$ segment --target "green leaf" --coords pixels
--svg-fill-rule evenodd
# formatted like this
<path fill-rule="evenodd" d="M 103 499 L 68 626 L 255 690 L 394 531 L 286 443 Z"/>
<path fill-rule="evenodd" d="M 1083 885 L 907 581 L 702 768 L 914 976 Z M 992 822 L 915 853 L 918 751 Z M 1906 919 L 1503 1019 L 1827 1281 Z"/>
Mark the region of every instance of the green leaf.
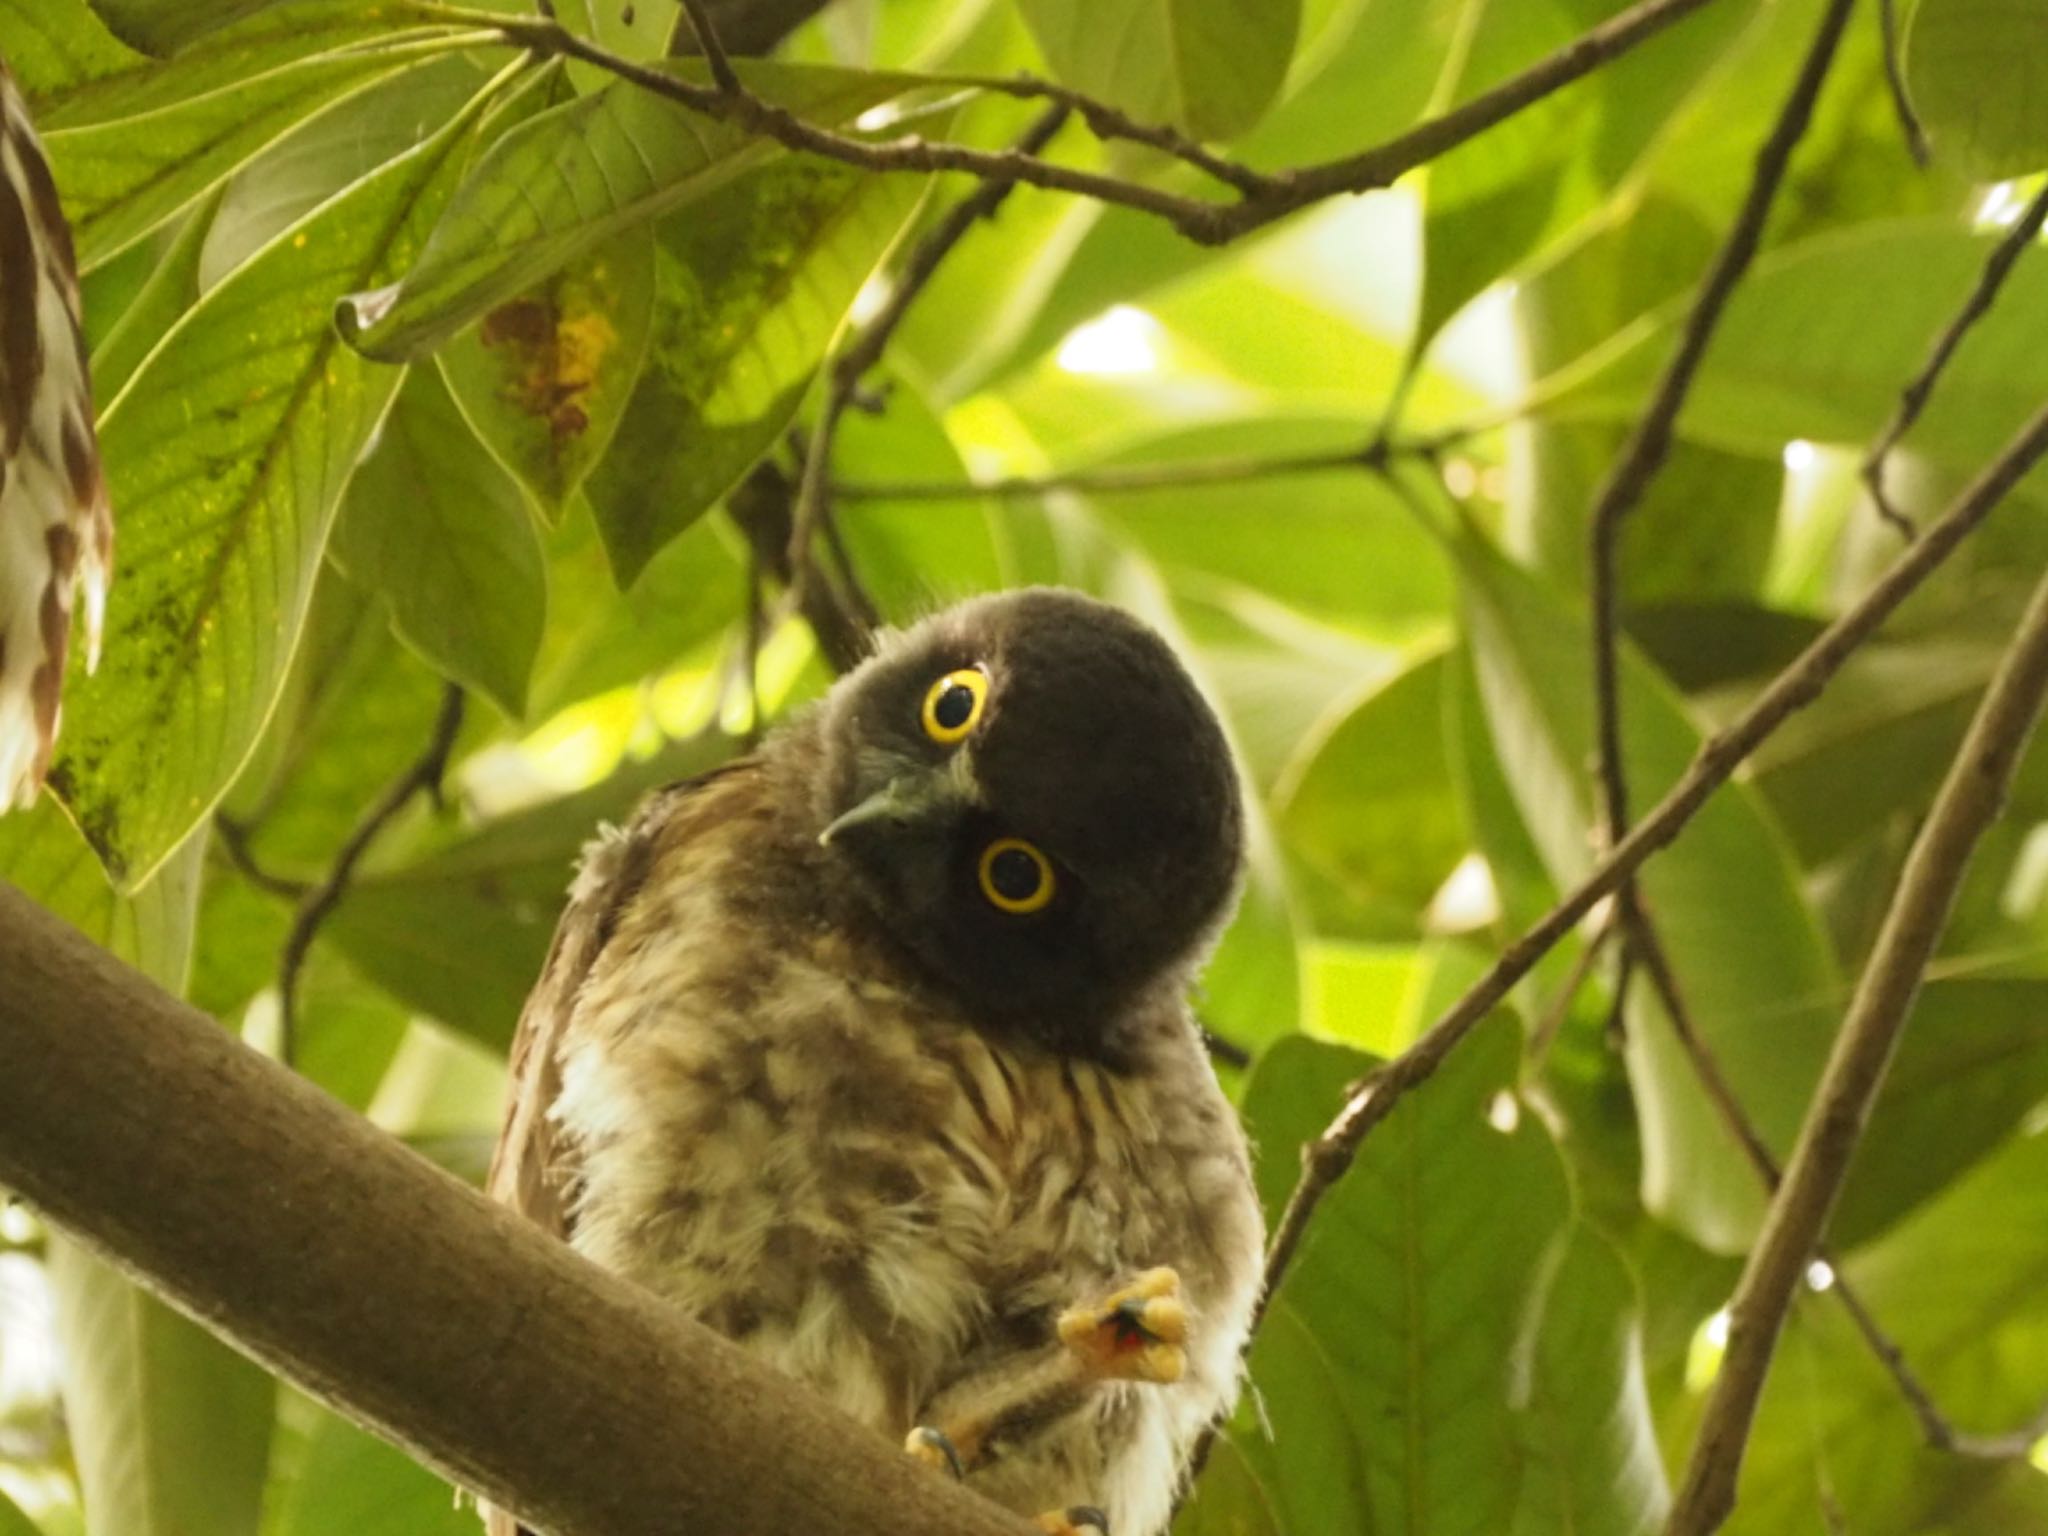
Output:
<path fill-rule="evenodd" d="M 111 30 L 131 46 L 150 54 L 169 55 L 197 36 L 271 5 L 274 0 L 92 0 L 93 7 Z"/>
<path fill-rule="evenodd" d="M 343 306 L 339 319 L 352 344 L 369 356 L 389 360 L 418 356 L 616 234 L 706 195 L 744 172 L 784 153 L 773 141 L 713 120 L 630 82 L 619 81 L 551 109 L 505 134 L 477 163 L 414 268 L 393 286 L 359 294 Z M 901 92 L 904 80 L 849 71 L 758 64 L 745 67 L 748 85 L 810 121 L 835 127 Z M 699 65 L 671 65 L 681 79 L 701 76 Z"/>
<path fill-rule="evenodd" d="M 74 680 L 53 785 L 117 881 L 130 888 L 142 882 L 215 803 L 240 768 L 267 718 L 302 622 L 328 528 L 353 464 L 397 389 L 399 372 L 370 365 L 341 348 L 332 328 L 330 295 L 402 266 L 447 193 L 474 125 L 466 115 L 422 147 L 327 203 L 208 295 L 177 326 L 103 416 L 101 447 L 111 493 L 122 514 L 122 572 L 109 606 L 107 661 L 92 678 Z"/>
<path fill-rule="evenodd" d="M 1922 988 L 1829 1228 L 1830 1241 L 1838 1248 L 1856 1247 L 1933 1198 L 1998 1149 L 2048 1094 L 2048 982 L 2031 979 L 1934 979 Z"/>
<path fill-rule="evenodd" d="M 6 37 L 8 65 L 27 96 L 37 121 L 47 127 L 53 100 L 85 83 L 114 76 L 149 63 L 109 33 L 84 0 L 0 0 L 0 36 Z"/>
<path fill-rule="evenodd" d="M 1645 867 L 1642 884 L 1698 1029 L 1765 1139 L 1783 1156 L 1796 1130 L 1831 1036 L 1838 985 L 1824 937 L 1801 895 L 1790 851 L 1753 787 L 1738 782 L 1717 792 L 1668 851 Z M 1558 888 L 1576 884 L 1590 866 L 1594 803 L 1588 772 L 1593 756 L 1590 644 L 1582 620 L 1469 534 L 1456 540 L 1468 630 L 1493 745 L 1523 818 Z M 1650 1013 L 1640 987 L 1628 1039 L 1630 1073 L 1642 1119 L 1644 1203 L 1708 1248 L 1732 1250 L 1746 1242 L 1762 1209 L 1762 1191 L 1660 1014 Z M 1638 808 L 1654 801 L 1683 771 L 1702 739 L 1661 680 L 1624 645 L 1621 700 L 1630 781 Z"/>
<path fill-rule="evenodd" d="M 1684 434 L 1735 452 L 1770 458 L 1793 438 L 1863 446 L 1891 415 L 1902 383 L 1919 369 L 1934 338 L 1947 325 L 1977 280 L 1995 237 L 1968 233 L 1949 221 L 1915 220 L 1864 225 L 1798 243 L 1762 256 L 1730 302 L 1680 420 Z M 2000 294 L 1992 322 L 1974 329 L 1946 371 L 1908 445 L 1959 469 L 1974 471 L 2048 395 L 2048 359 L 2028 339 L 2048 318 L 2048 257 L 2036 249 L 2021 257 Z M 1668 352 L 1678 322 L 1674 305 L 1542 387 L 1554 415 L 1627 419 Z"/>
<path fill-rule="evenodd" d="M 609 446 L 646 363 L 654 311 L 656 247 L 651 231 L 635 228 L 582 255 L 533 289 L 489 312 L 478 327 L 449 342 L 438 356 L 442 373 L 468 421 L 494 454 L 556 522 L 569 498 Z"/>
<path fill-rule="evenodd" d="M 38 1528 L 4 1492 L 0 1492 L 0 1536 L 43 1536 Z"/>
<path fill-rule="evenodd" d="M 1272 1430 L 1266 1439 L 1257 1407 L 1242 1406 L 1232 1430 L 1288 1536 L 1426 1530 L 1433 1536 L 1496 1536 L 1510 1528 L 1522 1482 L 1515 1362 L 1540 1286 L 1544 1257 L 1566 1229 L 1570 1202 L 1559 1158 L 1535 1118 L 1523 1111 L 1502 1131 L 1519 1052 L 1518 1030 L 1503 1018 L 1476 1032 L 1368 1137 L 1352 1170 L 1325 1196 L 1251 1354 L 1252 1379 Z M 1247 1090 L 1246 1120 L 1264 1163 L 1291 1170 L 1293 1147 L 1322 1129 L 1348 1081 L 1370 1065 L 1364 1056 L 1292 1039 L 1271 1049 Z M 1312 1052 L 1310 1072 L 1289 1064 Z"/>
<path fill-rule="evenodd" d="M 656 322 L 646 371 L 628 406 L 611 452 L 586 485 L 615 575 L 622 587 L 631 584 L 661 548 L 724 495 L 778 441 L 793 418 L 827 347 L 863 284 L 906 225 L 925 186 L 923 178 L 872 175 L 815 159 L 784 159 L 731 183 L 665 222 L 658 231 Z"/>
<path fill-rule="evenodd" d="M 1272 103 L 1286 77 L 1300 24 L 1300 0 L 1024 0 L 1019 6 L 1057 79 L 1074 89 L 1110 103 L 1142 121 L 1171 123 L 1200 139 L 1229 138 L 1252 126 Z"/>
<path fill-rule="evenodd" d="M 53 1237 L 48 1260 L 64 1368 L 64 1400 L 82 1481 L 90 1536 L 256 1536 L 273 1418 L 273 1383 L 262 1370 L 71 1242 Z"/>
<path fill-rule="evenodd" d="M 1635 1287 L 1626 1265 L 1604 1239 L 1582 1222 L 1576 1225 L 1547 1277 L 1540 1319 L 1527 1361 L 1521 1427 L 1529 1463 L 1510 1536 L 1646 1536 L 1662 1528 L 1670 1500 L 1644 1378 L 1641 1323 Z"/>
<path fill-rule="evenodd" d="M 175 65 L 138 83 L 165 98 L 163 105 L 101 102 L 63 114 L 45 135 L 45 144 L 75 238 L 80 269 L 88 271 L 186 208 L 280 137 L 322 110 L 401 71 L 420 56 L 451 47 L 448 32 L 413 34 L 377 45 L 308 53 L 323 37 L 317 28 L 310 39 L 288 31 L 263 37 L 221 59 L 210 56 L 191 65 Z M 205 73 L 189 90 L 175 75 L 184 68 Z M 244 72 L 223 80 L 223 63 Z M 359 22 L 342 37 L 363 30 Z"/>
<path fill-rule="evenodd" d="M 1908 92 L 1936 153 L 1987 182 L 2048 168 L 2048 26 L 2037 6 L 2014 0 L 1918 0 L 1903 38 Z"/>
<path fill-rule="evenodd" d="M 51 797 L 46 794 L 30 809 L 0 817 L 0 877 L 168 989 L 181 992 L 189 968 L 199 891 L 204 838 L 194 837 L 167 862 L 157 876 L 128 897 L 116 892 L 94 852 Z"/>
<path fill-rule="evenodd" d="M 482 450 L 435 370 L 418 368 L 410 375 L 374 446 L 356 471 L 335 529 L 332 556 L 357 584 L 388 601 L 397 632 L 442 673 L 489 696 L 510 718 L 521 718 L 548 605 L 543 553 L 524 499 L 510 477 Z"/>
<path fill-rule="evenodd" d="M 502 818 L 415 861 L 356 882 L 335 912 L 326 932 L 361 973 L 404 1002 L 494 1049 L 505 1049 L 527 993 L 538 976 L 580 850 L 602 821 L 623 822 L 644 792 L 706 770 L 729 756 L 732 744 L 712 736 L 674 744 L 644 762 L 630 764 L 591 789 Z"/>
<path fill-rule="evenodd" d="M 295 1475 L 279 1491 L 278 1508 L 266 1519 L 263 1536 L 474 1536 L 479 1521 L 448 1484 L 397 1449 L 325 1409 L 314 1409 L 314 1424 Z"/>
<path fill-rule="evenodd" d="M 1445 656 L 1428 654 L 1392 677 L 1376 679 L 1360 695 L 1326 717 L 1273 792 L 1273 813 L 1278 831 L 1293 855 L 1364 911 L 1382 910 L 1412 923 L 1470 847 L 1464 816 L 1453 790 L 1443 729 Z"/>
<path fill-rule="evenodd" d="M 200 263 L 219 203 L 212 199 L 191 211 L 167 248 L 162 251 L 140 291 L 92 352 L 89 371 L 97 397 L 112 401 L 176 321 L 195 303 L 200 291 Z"/>

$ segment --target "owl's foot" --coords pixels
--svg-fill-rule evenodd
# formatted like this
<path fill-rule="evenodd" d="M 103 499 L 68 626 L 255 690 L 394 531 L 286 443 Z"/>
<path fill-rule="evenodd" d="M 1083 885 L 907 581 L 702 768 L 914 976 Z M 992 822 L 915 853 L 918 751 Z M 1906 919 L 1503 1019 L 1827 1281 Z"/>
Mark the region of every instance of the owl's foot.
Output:
<path fill-rule="evenodd" d="M 1084 1532 L 1093 1532 L 1097 1536 L 1109 1536 L 1109 1524 L 1103 1511 L 1090 1506 L 1072 1506 L 1063 1510 L 1050 1512 L 1037 1517 L 1037 1523 L 1048 1536 L 1084 1536 Z"/>
<path fill-rule="evenodd" d="M 1180 1297 L 1180 1281 L 1176 1270 L 1164 1267 L 1147 1271 L 1128 1286 L 1098 1300 L 1067 1309 L 1057 1321 L 1059 1338 L 1093 1378 L 1169 1383 L 1179 1380 L 1185 1370 L 1186 1311 Z"/>

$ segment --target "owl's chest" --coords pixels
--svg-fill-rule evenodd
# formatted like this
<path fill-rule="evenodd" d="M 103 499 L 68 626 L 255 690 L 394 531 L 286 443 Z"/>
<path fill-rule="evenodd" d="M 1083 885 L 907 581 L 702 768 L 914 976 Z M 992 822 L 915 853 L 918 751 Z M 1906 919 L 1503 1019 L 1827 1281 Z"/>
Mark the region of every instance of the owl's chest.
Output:
<path fill-rule="evenodd" d="M 1131 1089 L 1092 1067 L 1002 1046 L 882 980 L 866 978 L 828 945 L 735 965 L 733 949 L 707 943 L 689 965 L 629 957 L 586 989 L 563 1059 L 564 1086 L 555 1117 L 580 1153 L 572 1239 L 582 1251 L 682 1304 L 698 1317 L 824 1387 L 853 1412 L 888 1428 L 907 1421 L 922 1396 L 998 1312 L 1058 1303 L 1146 1261 L 1144 1215 L 1128 1202 L 1149 1181 L 1133 1175 L 1145 1110 Z"/>

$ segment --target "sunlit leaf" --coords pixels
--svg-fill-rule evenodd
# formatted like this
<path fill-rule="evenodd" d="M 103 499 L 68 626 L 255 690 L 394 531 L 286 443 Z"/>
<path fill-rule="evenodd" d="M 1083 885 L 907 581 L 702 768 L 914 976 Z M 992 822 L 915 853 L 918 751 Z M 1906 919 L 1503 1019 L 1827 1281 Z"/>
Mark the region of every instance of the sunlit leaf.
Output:
<path fill-rule="evenodd" d="M 1300 22 L 1300 0 L 1102 0 L 1092 5 L 1073 0 L 1022 0 L 1021 9 L 1056 76 L 1073 88 L 1116 105 L 1141 121 L 1169 121 L 1204 139 L 1229 138 L 1252 125 L 1276 95 L 1286 75 Z"/>
<path fill-rule="evenodd" d="M 417 356 L 612 236 L 715 191 L 738 175 L 783 153 L 773 142 L 710 119 L 637 85 L 617 80 L 596 92 L 556 106 L 508 133 L 480 159 L 412 270 L 390 288 L 361 292 L 340 314 L 352 344 L 370 356 L 387 359 Z M 839 125 L 902 91 L 903 80 L 858 72 L 757 65 L 748 69 L 748 83 L 811 121 Z M 673 65 L 681 78 L 702 74 L 698 65 Z"/>
<path fill-rule="evenodd" d="M 450 188 L 474 120 L 464 116 L 429 143 L 324 205 L 192 309 L 106 413 L 100 442 L 113 497 L 122 509 L 122 571 L 110 604 L 108 650 L 122 661 L 73 684 L 54 784 L 101 857 L 124 885 L 140 883 L 218 799 L 257 739 L 296 639 L 327 531 L 353 463 L 398 387 L 399 372 L 367 363 L 340 347 L 331 325 L 331 295 L 403 265 Z"/>

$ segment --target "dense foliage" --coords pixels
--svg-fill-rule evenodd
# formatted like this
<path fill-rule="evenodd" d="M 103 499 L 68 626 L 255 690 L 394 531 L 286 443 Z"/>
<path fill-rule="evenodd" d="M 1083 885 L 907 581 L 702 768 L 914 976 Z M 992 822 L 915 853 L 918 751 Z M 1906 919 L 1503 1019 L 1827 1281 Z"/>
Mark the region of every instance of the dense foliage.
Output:
<path fill-rule="evenodd" d="M 76 234 L 119 540 L 105 661 L 72 681 L 50 795 L 0 826 L 0 873 L 430 1155 L 475 1177 L 494 1131 L 503 1052 L 582 838 L 651 785 L 715 761 L 831 680 L 818 632 L 867 604 L 892 621 L 977 589 L 1056 580 L 1122 601 L 1173 635 L 1224 712 L 1255 794 L 1254 868 L 1199 1003 L 1260 1150 L 1260 1190 L 1275 1212 L 1352 1079 L 1406 1045 L 1598 852 L 1586 510 L 1665 361 L 1823 12 L 1818 0 L 1718 0 L 1380 192 L 1324 200 L 1227 244 L 1195 243 L 1145 211 L 1024 185 L 941 262 L 836 427 L 827 479 L 833 533 L 800 554 L 801 613 L 785 551 L 831 355 L 884 305 L 910 249 L 975 182 L 802 156 L 593 65 L 509 47 L 487 14 L 373 0 L 0 0 L 0 46 L 36 109 Z M 1596 915 L 1375 1132 L 1322 1207 L 1254 1350 L 1251 1393 L 1177 1527 L 1190 1536 L 1635 1536 L 1661 1528 L 1766 1194 L 1640 973 L 1620 966 Z M 1896 62 L 1933 154 L 1910 157 L 1875 6 L 1860 8 L 1620 554 L 1626 761 L 1639 807 L 1903 546 L 1857 478 L 1863 453 L 2024 203 L 2048 157 L 2048 19 L 2003 0 L 1920 0 L 1896 16 Z M 1978 860 L 1770 1379 L 1731 1531 L 2016 1536 L 2048 1531 L 2048 1479 L 2026 1459 L 1942 1453 L 1839 1303 L 1847 1279 L 1944 1415 L 1973 1432 L 2024 1425 L 2048 1384 L 2048 758 L 2037 752 Z M 2048 550 L 2048 484 L 2035 475 L 1647 869 L 1643 885 L 1695 1024 L 1769 1147 L 1786 1153 L 1907 848 Z M 1046 75 L 1266 171 L 1345 156 L 1474 97 L 1619 10 L 1607 0 L 838 0 L 742 75 L 752 90 L 822 127 L 1002 148 L 1044 109 L 966 78 Z M 475 1529 L 432 1475 L 268 1378 L 12 1209 L 0 1221 L 0 1536 L 436 1536 Z M 2048 260 L 2027 254 L 1888 467 L 1898 511 L 1925 520 L 2048 396 Z M 1190 164 L 1072 121 L 1047 158 L 1184 195 L 1213 189 Z M 573 0 L 561 22 L 624 59 L 663 60 L 676 0 Z M 1061 479 L 977 495 L 970 478 Z"/>

